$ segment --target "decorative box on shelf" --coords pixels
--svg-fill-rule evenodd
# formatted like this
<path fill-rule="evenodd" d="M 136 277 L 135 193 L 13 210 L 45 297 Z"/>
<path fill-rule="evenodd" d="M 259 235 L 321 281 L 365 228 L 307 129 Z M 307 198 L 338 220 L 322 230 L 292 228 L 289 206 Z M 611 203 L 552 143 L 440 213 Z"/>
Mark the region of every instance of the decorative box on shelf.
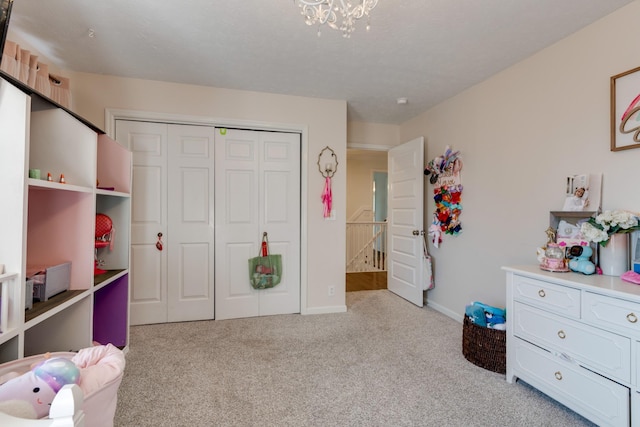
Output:
<path fill-rule="evenodd" d="M 597 211 L 550 211 L 550 226 L 555 232 L 556 237 L 554 241 L 562 247 L 570 247 L 576 245 L 580 245 L 584 246 L 588 243 L 593 249 L 594 256 L 593 263 L 597 262 L 597 247 L 595 243 L 590 243 L 579 237 L 579 224 L 591 217 L 595 217 L 598 213 Z"/>

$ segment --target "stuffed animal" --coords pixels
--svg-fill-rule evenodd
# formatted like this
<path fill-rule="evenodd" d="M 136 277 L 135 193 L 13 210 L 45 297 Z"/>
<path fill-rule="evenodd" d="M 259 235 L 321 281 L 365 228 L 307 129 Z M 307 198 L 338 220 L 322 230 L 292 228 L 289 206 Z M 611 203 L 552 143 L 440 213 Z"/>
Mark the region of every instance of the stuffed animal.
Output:
<path fill-rule="evenodd" d="M 586 275 L 593 274 L 596 270 L 595 264 L 590 261 L 590 258 L 594 252 L 590 246 L 575 246 L 571 248 L 571 252 L 580 252 L 579 255 L 573 258 L 569 262 L 569 267 L 572 271 L 582 273 Z M 582 251 L 574 251 L 574 248 L 582 248 Z"/>
<path fill-rule="evenodd" d="M 486 316 L 485 311 L 482 309 L 483 308 L 473 304 L 465 306 L 465 314 L 470 318 L 471 322 L 480 326 L 486 327 L 487 325 L 486 320 Z"/>
<path fill-rule="evenodd" d="M 24 406 L 24 401 L 32 406 L 37 418 L 46 417 L 49 413 L 50 406 L 57 392 L 66 384 L 78 384 L 80 377 L 80 372 L 76 365 L 69 359 L 60 357 L 47 359 L 39 364 L 29 371 L 0 385 L 0 402 L 15 406 Z"/>

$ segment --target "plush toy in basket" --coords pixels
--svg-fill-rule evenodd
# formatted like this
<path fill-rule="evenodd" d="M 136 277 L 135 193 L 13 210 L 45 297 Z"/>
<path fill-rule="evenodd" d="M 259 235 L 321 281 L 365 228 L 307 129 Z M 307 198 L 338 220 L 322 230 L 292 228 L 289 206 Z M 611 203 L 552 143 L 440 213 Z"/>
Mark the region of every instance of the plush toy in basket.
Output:
<path fill-rule="evenodd" d="M 57 393 L 65 384 L 78 384 L 84 395 L 83 409 L 85 417 L 86 426 L 97 427 L 112 427 L 117 403 L 117 391 L 121 382 L 125 365 L 124 353 L 115 346 L 108 344 L 81 349 L 78 353 L 68 352 L 58 352 L 28 357 L 0 365 L 0 411 L 25 418 L 41 419 L 48 415 L 50 406 Z"/>
<path fill-rule="evenodd" d="M 18 375 L 15 377 L 0 385 L 0 410 L 11 413 L 14 407 L 23 417 L 35 419 L 44 417 L 48 415 L 50 406 L 57 393 L 66 384 L 78 384 L 80 379 L 80 369 L 70 360 L 63 357 L 47 358 L 22 375 L 15 373 L 8 376 Z"/>

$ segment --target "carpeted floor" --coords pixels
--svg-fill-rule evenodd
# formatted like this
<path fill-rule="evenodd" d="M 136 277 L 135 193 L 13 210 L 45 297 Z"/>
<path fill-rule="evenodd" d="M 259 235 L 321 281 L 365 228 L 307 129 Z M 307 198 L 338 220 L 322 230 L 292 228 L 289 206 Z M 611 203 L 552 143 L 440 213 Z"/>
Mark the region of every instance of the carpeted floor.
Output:
<path fill-rule="evenodd" d="M 546 426 L 583 426 L 592 424 L 524 383 L 508 384 L 501 375 L 480 368 L 467 361 L 461 353 L 462 325 L 430 308 L 418 308 L 386 290 L 348 292 L 346 313 L 307 316 L 289 315 L 219 321 L 193 322 L 132 327 L 126 370 L 120 390 L 115 426 L 125 427 L 164 426 Z"/>

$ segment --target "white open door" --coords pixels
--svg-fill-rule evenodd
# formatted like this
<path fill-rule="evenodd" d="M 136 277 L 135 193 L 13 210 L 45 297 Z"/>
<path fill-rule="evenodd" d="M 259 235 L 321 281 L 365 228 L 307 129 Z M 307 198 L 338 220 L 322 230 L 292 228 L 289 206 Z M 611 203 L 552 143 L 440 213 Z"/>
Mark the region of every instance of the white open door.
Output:
<path fill-rule="evenodd" d="M 424 138 L 420 137 L 389 150 L 388 155 L 388 216 L 389 220 L 388 245 L 388 289 L 418 306 L 423 307 L 423 281 L 424 271 L 422 241 L 424 232 L 423 227 L 424 197 L 423 193 L 424 177 Z"/>

